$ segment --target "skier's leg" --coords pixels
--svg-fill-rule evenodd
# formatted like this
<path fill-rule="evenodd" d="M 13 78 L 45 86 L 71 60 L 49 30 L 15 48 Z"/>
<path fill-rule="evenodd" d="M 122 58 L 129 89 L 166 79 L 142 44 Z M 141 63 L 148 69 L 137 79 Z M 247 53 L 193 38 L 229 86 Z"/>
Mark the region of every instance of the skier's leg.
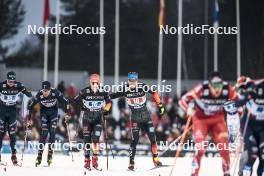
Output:
<path fill-rule="evenodd" d="M 50 137 L 49 138 L 48 155 L 47 160 L 49 166 L 52 162 L 52 159 L 53 151 L 52 147 L 55 142 L 55 135 L 57 126 L 58 116 L 57 111 L 55 112 L 50 116 L 50 120 L 48 125 L 49 133 Z"/>
<path fill-rule="evenodd" d="M 17 164 L 16 149 L 15 150 L 16 140 L 16 133 L 17 125 L 16 116 L 16 112 L 15 110 L 11 110 L 7 113 L 9 114 L 8 117 L 8 130 L 10 141 L 10 145 L 12 154 L 11 159 L 13 163 L 13 164 Z"/>
<path fill-rule="evenodd" d="M 137 121 L 133 121 L 131 122 L 132 124 L 132 140 L 130 146 L 129 153 L 130 157 L 129 164 L 129 169 L 134 169 L 134 160 L 136 152 L 136 147 L 139 139 L 139 135 L 140 127 L 138 122 Z"/>
<path fill-rule="evenodd" d="M 157 148 L 158 149 L 156 140 L 155 129 L 153 125 L 153 124 L 152 120 L 150 120 L 145 123 L 145 127 L 148 135 L 148 137 L 151 143 L 151 150 L 153 157 L 153 162 L 155 166 L 158 166 L 163 164 L 158 160 L 158 152 Z"/>
<path fill-rule="evenodd" d="M 259 165 L 257 171 L 257 175 L 259 176 L 263 176 L 264 174 L 264 129 L 260 132 L 259 133 L 259 146 L 258 144 L 259 150 Z M 264 128 L 263 125 L 262 123 L 262 128 Z"/>
<path fill-rule="evenodd" d="M 83 118 L 83 138 L 84 142 L 85 158 L 85 162 L 84 160 L 85 164 L 84 167 L 88 169 L 90 169 L 90 154 L 92 139 L 91 140 L 92 127 L 93 127 L 91 123 L 85 118 Z"/>
<path fill-rule="evenodd" d="M 203 156 L 205 152 L 204 143 L 205 142 L 208 131 L 207 123 L 205 119 L 200 119 L 196 117 L 193 117 L 193 136 L 196 147 L 197 146 L 195 155 L 193 159 L 192 166 L 192 176 L 198 176 L 198 175 L 200 168 L 202 156 Z"/>
<path fill-rule="evenodd" d="M 2 145 L 2 141 L 5 134 L 5 124 L 6 126 L 5 114 L 4 110 L 1 106 L 0 109 L 0 150 L 1 152 Z M 0 156 L 0 163 L 1 161 L 1 154 Z"/>
<path fill-rule="evenodd" d="M 218 116 L 214 118 L 218 120 L 210 127 L 211 132 L 215 142 L 218 146 L 219 148 L 219 152 L 223 160 L 222 161 L 222 165 L 224 174 L 229 175 L 230 175 L 230 157 L 228 139 L 228 132 L 224 116 Z"/>
<path fill-rule="evenodd" d="M 46 141 L 48 134 L 48 119 L 46 113 L 42 112 L 40 113 L 41 121 L 41 131 L 39 143 L 38 155 L 36 161 L 35 165 L 36 167 L 41 164 L 42 158 L 42 154 L 45 148 Z"/>
<path fill-rule="evenodd" d="M 100 122 L 96 124 L 95 125 L 93 131 L 93 150 L 92 165 L 94 168 L 98 168 L 98 156 L 97 158 L 99 147 L 99 137 L 100 139 L 102 128 L 102 124 L 101 126 Z"/>
<path fill-rule="evenodd" d="M 251 176 L 252 172 L 252 169 L 255 162 L 258 156 L 258 151 L 257 142 L 252 130 L 251 124 L 249 123 L 246 133 L 246 137 L 247 136 L 249 137 L 244 139 L 246 152 L 248 153 L 247 161 L 246 161 L 244 166 L 243 169 L 243 176 Z"/>
<path fill-rule="evenodd" d="M 243 174 L 243 169 L 248 159 L 248 148 L 247 150 L 246 145 L 242 144 L 239 145 L 243 145 L 243 150 L 244 150 L 241 155 L 239 163 L 239 167 L 238 176 L 242 176 Z M 246 126 L 246 125 L 247 118 L 249 118 L 245 112 L 245 116 L 244 114 L 241 120 L 241 134 L 243 134 L 243 131 L 246 130 L 247 130 L 248 126 Z M 246 135 L 249 133 L 245 133 L 245 136 L 243 136 L 243 140 L 247 139 L 248 138 L 250 137 Z M 244 141 L 243 142 L 244 144 Z"/>

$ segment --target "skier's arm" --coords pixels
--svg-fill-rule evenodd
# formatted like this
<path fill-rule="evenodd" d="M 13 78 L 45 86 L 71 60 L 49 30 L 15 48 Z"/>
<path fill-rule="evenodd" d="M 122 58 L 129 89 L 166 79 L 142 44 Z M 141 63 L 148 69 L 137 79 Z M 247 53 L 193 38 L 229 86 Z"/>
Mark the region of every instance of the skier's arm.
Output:
<path fill-rule="evenodd" d="M 192 102 L 197 98 L 198 98 L 202 91 L 202 86 L 201 84 L 197 86 L 193 89 L 188 92 L 182 96 L 178 102 L 179 105 L 186 113 L 188 109 L 190 103 Z"/>
<path fill-rule="evenodd" d="M 21 82 L 20 87 L 20 91 L 25 95 L 28 97 L 32 97 L 32 94 Z"/>
<path fill-rule="evenodd" d="M 29 114 L 31 114 L 35 105 L 39 103 L 41 101 L 40 96 L 40 92 L 38 92 L 36 96 L 30 99 L 28 105 Z"/>
<path fill-rule="evenodd" d="M 153 89 L 152 89 L 150 85 L 143 84 L 143 86 L 147 86 L 148 90 L 148 93 L 152 94 L 152 96 L 154 100 L 158 107 L 160 117 L 161 116 L 165 113 L 165 110 L 166 112 L 165 108 L 162 103 L 159 95 L 157 91 Z"/>
<path fill-rule="evenodd" d="M 104 97 L 105 101 L 104 112 L 107 112 L 107 114 L 110 110 L 112 105 L 109 94 L 107 93 L 105 93 Z"/>
<path fill-rule="evenodd" d="M 124 91 L 125 87 L 124 86 L 122 91 L 120 91 L 116 92 L 109 95 L 110 97 L 110 99 L 114 99 L 122 97 L 126 96 L 125 95 L 125 89 Z"/>
<path fill-rule="evenodd" d="M 75 104 L 76 107 L 80 106 L 82 100 L 84 95 L 84 91 L 86 91 L 84 89 L 80 91 L 79 94 L 74 97 L 73 101 L 70 102 L 73 104 Z"/>
<path fill-rule="evenodd" d="M 66 111 L 70 110 L 69 109 L 69 100 L 58 90 L 56 90 L 56 96 L 59 102 L 63 103 L 66 108 Z"/>

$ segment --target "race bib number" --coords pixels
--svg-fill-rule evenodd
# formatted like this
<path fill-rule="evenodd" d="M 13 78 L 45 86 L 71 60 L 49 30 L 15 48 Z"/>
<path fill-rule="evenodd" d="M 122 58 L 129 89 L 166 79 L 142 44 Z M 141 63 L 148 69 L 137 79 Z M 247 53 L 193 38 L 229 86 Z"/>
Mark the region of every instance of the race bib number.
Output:
<path fill-rule="evenodd" d="M 141 97 L 133 98 L 129 98 L 128 97 L 127 102 L 129 106 L 138 107 L 144 105 L 146 101 L 146 96 Z"/>

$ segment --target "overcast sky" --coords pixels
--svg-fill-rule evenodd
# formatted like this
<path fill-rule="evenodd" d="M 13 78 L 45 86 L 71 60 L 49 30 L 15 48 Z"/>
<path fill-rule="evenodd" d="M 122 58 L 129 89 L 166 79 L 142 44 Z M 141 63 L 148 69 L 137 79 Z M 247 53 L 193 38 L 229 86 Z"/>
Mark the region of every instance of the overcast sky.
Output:
<path fill-rule="evenodd" d="M 4 45 L 12 46 L 10 49 L 9 54 L 10 54 L 16 50 L 18 49 L 21 44 L 22 41 L 29 37 L 29 36 L 27 33 L 27 25 L 35 25 L 39 26 L 43 24 L 43 14 L 44 4 L 44 0 L 22 0 L 22 2 L 25 8 L 26 13 L 25 16 L 24 21 L 23 21 L 21 26 L 17 35 L 16 34 L 13 38 L 4 41 Z M 50 0 L 50 13 L 55 14 L 56 10 L 56 0 Z"/>

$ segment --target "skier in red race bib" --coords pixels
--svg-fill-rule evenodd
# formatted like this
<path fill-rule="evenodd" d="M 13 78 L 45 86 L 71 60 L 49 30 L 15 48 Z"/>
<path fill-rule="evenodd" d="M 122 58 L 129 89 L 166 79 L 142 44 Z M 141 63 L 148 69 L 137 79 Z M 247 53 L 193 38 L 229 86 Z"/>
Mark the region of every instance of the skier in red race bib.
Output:
<path fill-rule="evenodd" d="M 223 160 L 222 164 L 224 176 L 230 176 L 230 158 L 228 146 L 228 131 L 225 119 L 225 112 L 223 107 L 225 102 L 236 99 L 237 97 L 236 93 L 232 86 L 222 79 L 222 78 L 218 72 L 213 72 L 210 76 L 210 78 L 187 93 L 180 99 L 179 104 L 184 111 L 192 118 L 193 126 L 193 133 L 195 144 L 195 146 L 199 146 L 199 150 L 198 148 L 192 163 L 192 172 L 191 176 L 198 176 L 201 163 L 201 159 L 205 152 L 207 146 L 204 146 L 208 132 L 212 135 L 212 137 L 217 145 L 221 156 Z"/>

